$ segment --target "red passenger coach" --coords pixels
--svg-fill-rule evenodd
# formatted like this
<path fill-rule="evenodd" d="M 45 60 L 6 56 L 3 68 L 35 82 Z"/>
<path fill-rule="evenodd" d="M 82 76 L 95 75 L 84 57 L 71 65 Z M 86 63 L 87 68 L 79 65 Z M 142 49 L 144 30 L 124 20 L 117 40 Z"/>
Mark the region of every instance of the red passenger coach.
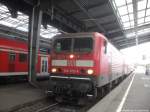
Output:
<path fill-rule="evenodd" d="M 5 37 L 0 37 L 0 78 L 14 76 L 18 76 L 16 77 L 23 76 L 27 76 L 28 72 L 28 45 L 26 41 L 23 41 Z M 37 62 L 37 76 L 40 77 L 47 76 L 49 75 L 49 71 L 48 71 L 50 67 L 50 56 L 48 52 L 43 52 L 45 53 L 40 52 L 40 50 L 39 50 Z"/>
<path fill-rule="evenodd" d="M 76 33 L 72 34 L 65 34 L 57 36 L 53 38 L 53 48 L 51 54 L 51 68 L 50 85 L 49 92 L 54 95 L 57 96 L 84 96 L 82 95 L 89 96 L 97 96 L 97 92 L 99 88 L 101 88 L 105 86 L 109 86 L 115 82 L 116 82 L 124 77 L 124 75 L 129 73 L 125 73 L 125 69 L 124 58 L 123 58 L 121 53 L 110 43 L 108 41 L 105 36 L 99 33 Z"/>

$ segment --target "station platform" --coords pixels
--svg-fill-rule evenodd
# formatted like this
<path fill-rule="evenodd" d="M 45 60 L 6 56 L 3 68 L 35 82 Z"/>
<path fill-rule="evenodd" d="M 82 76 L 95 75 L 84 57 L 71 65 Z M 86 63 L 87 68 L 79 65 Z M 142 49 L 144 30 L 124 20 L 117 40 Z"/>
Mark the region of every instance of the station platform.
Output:
<path fill-rule="evenodd" d="M 127 78 L 117 87 L 100 101 L 89 110 L 88 112 L 150 112 L 150 75 L 140 74 L 136 74 L 138 73 L 130 75 L 128 78 Z"/>
<path fill-rule="evenodd" d="M 150 112 L 150 75 L 140 74 L 136 74 L 134 78 L 133 77 L 133 82 L 131 82 L 132 84 L 127 96 L 121 111 L 124 112 Z"/>
<path fill-rule="evenodd" d="M 15 107 L 22 106 L 25 104 L 40 100 L 44 99 L 46 97 L 45 90 L 47 89 L 48 81 L 39 81 L 38 83 L 38 87 L 34 87 L 30 85 L 30 84 L 26 82 L 27 83 L 6 84 L 8 85 L 0 85 L 0 112 L 7 112 L 15 108 Z"/>

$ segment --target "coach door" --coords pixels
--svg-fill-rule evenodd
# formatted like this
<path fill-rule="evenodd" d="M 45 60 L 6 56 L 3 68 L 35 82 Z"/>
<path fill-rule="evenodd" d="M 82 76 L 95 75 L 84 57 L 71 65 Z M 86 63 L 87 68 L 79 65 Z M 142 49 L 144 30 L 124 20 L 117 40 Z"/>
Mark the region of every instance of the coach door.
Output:
<path fill-rule="evenodd" d="M 41 73 L 44 74 L 48 73 L 48 57 L 41 57 Z"/>
<path fill-rule="evenodd" d="M 8 66 L 9 72 L 15 72 L 15 64 L 16 58 L 16 54 L 11 52 L 10 54 L 9 52 L 9 66 L 8 64 L 9 68 Z"/>

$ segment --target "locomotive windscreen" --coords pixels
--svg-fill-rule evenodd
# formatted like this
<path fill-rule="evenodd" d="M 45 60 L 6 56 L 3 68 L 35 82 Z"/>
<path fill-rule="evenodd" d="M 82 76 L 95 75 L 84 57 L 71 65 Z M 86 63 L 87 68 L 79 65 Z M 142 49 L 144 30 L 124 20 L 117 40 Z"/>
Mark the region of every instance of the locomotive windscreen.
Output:
<path fill-rule="evenodd" d="M 73 51 L 74 52 L 88 52 L 92 51 L 93 47 L 93 39 L 91 38 L 63 38 L 55 40 L 54 44 L 54 48 L 56 52 L 61 52 L 65 51 L 69 52 Z"/>
<path fill-rule="evenodd" d="M 54 42 L 54 47 L 55 51 L 60 52 L 66 51 L 70 52 L 71 51 L 71 47 L 72 39 L 70 38 L 61 38 L 63 39 L 59 39 Z"/>

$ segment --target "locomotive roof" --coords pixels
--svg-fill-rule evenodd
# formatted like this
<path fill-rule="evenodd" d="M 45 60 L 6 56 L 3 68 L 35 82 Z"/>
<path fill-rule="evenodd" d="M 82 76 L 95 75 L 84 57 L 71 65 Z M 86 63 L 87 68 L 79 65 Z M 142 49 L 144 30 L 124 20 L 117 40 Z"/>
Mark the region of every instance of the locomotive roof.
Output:
<path fill-rule="evenodd" d="M 66 37 L 64 38 L 75 37 L 73 38 L 80 37 L 87 37 L 85 36 L 89 37 L 91 36 L 91 37 L 95 34 L 97 34 L 101 36 L 103 38 L 108 41 L 108 40 L 102 33 L 94 32 L 82 32 L 78 33 L 68 33 L 57 35 L 53 37 L 54 39 L 61 38 Z"/>

